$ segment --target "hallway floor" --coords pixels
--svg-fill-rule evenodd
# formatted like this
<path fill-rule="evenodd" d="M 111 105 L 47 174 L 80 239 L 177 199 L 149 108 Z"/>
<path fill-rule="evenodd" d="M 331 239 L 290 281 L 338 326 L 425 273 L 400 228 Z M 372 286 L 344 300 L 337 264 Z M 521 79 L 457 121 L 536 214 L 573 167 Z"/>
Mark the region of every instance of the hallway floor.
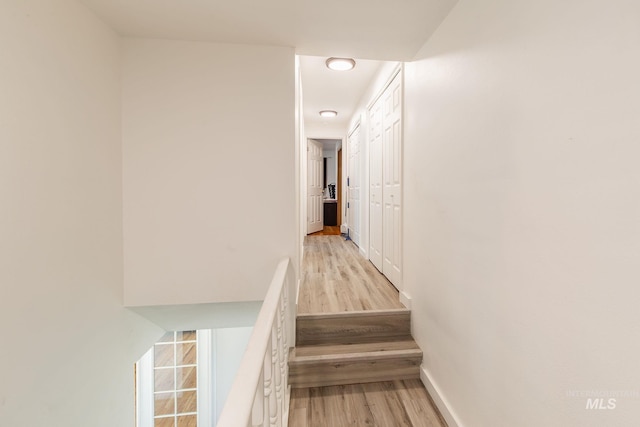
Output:
<path fill-rule="evenodd" d="M 388 280 L 366 259 L 361 256 L 357 247 L 354 243 L 338 235 L 310 235 L 305 238 L 302 279 L 298 304 L 298 314 L 319 313 L 331 313 L 349 311 L 377 310 L 403 308 L 405 307 L 399 302 L 399 293 Z"/>

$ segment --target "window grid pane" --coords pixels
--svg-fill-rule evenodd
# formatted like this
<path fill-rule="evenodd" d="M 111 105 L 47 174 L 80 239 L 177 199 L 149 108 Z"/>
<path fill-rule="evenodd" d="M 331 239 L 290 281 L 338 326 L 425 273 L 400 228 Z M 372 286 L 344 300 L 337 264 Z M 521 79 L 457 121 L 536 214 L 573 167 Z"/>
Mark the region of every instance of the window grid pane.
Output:
<path fill-rule="evenodd" d="M 197 427 L 197 348 L 196 331 L 179 331 L 165 334 L 154 347 L 154 427 Z"/>

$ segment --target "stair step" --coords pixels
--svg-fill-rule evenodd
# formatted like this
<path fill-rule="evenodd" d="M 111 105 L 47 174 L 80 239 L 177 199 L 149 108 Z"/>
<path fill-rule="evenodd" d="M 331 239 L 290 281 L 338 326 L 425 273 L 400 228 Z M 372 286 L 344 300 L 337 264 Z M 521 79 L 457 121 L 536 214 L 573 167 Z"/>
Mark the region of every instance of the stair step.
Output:
<path fill-rule="evenodd" d="M 410 328 L 410 309 L 390 309 L 388 310 L 371 310 L 367 311 L 315 314 L 298 314 L 296 322 L 296 345 L 301 346 L 320 344 L 346 344 L 389 341 L 400 339 L 410 339 L 411 335 Z"/>
<path fill-rule="evenodd" d="M 413 339 L 400 340 L 402 341 L 350 344 L 306 346 L 297 347 L 292 351 L 289 363 L 289 383 L 294 387 L 315 387 L 419 378 L 420 374 L 419 367 L 422 360 L 422 352 Z"/>
<path fill-rule="evenodd" d="M 351 344 L 311 345 L 313 346 L 299 346 L 294 349 L 294 353 L 297 358 L 301 360 L 311 359 L 327 355 L 334 356 L 342 354 L 366 354 L 374 352 L 383 352 L 403 350 L 419 350 L 418 346 L 413 339 L 410 338 L 401 340 L 385 342 L 378 342 Z"/>

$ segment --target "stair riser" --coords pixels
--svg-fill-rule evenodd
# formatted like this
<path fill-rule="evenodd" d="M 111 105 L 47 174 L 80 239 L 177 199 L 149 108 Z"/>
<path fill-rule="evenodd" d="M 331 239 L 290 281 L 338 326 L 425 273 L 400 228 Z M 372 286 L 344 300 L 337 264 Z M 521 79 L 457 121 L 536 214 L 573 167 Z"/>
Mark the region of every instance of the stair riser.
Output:
<path fill-rule="evenodd" d="M 405 339 L 411 336 L 410 329 L 410 311 L 399 311 L 355 313 L 324 315 L 299 315 L 297 319 L 296 331 L 296 345 L 341 344 L 354 344 L 358 343 L 391 341 Z"/>
<path fill-rule="evenodd" d="M 394 380 L 419 378 L 422 356 L 416 357 L 401 357 L 378 360 L 368 360 L 364 361 L 356 360 L 334 363 L 328 362 L 312 364 L 291 364 L 289 368 L 289 384 L 294 388 L 353 384 Z"/>

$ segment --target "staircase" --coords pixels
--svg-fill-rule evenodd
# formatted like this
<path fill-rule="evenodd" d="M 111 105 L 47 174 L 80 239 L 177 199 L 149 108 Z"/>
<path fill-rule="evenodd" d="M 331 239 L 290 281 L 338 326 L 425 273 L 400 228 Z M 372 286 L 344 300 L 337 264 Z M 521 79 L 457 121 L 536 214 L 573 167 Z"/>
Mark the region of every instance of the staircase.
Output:
<path fill-rule="evenodd" d="M 291 350 L 289 361 L 289 384 L 295 388 L 338 385 L 420 378 L 419 366 L 422 360 L 422 352 L 410 335 L 410 311 L 406 309 L 390 309 L 322 314 L 301 314 L 297 315 L 296 340 L 296 347 Z"/>

